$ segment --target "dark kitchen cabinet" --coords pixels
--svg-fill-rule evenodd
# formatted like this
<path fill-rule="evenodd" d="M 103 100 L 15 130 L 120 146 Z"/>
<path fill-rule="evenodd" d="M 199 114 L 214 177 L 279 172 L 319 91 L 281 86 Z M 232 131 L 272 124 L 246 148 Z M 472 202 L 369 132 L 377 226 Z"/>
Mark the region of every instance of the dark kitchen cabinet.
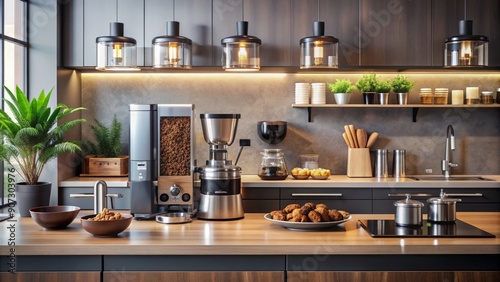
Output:
<path fill-rule="evenodd" d="M 322 20 L 325 24 L 325 35 L 334 37 L 339 39 L 339 68 L 346 66 L 355 66 L 359 65 L 359 48 L 358 33 L 356 28 L 359 24 L 359 17 L 357 12 L 359 8 L 359 1 L 329 0 L 319 0 L 319 16 L 318 13 L 318 5 L 316 0 L 292 0 L 291 21 L 291 28 L 292 32 L 291 39 L 292 56 L 290 65 L 299 66 L 300 62 L 300 39 L 306 37 L 313 36 L 313 22 Z"/>
<path fill-rule="evenodd" d="M 143 27 L 144 17 L 144 0 L 101 0 L 86 0 L 82 1 L 66 1 L 62 5 L 64 26 L 62 27 L 63 63 L 64 67 L 94 67 L 96 64 L 96 37 L 109 35 L 109 24 L 116 21 L 124 23 L 124 36 L 134 38 L 137 42 L 137 63 L 139 66 L 144 65 L 144 31 Z"/>
<path fill-rule="evenodd" d="M 62 64 L 65 66 L 69 66 L 80 67 L 84 65 L 83 61 L 84 59 L 84 34 L 83 19 L 84 1 L 66 1 L 64 5 L 62 5 L 62 21 L 63 25 L 62 28 L 62 37 L 61 39 L 63 47 L 62 58 Z"/>
<path fill-rule="evenodd" d="M 241 191 L 243 202 L 244 211 L 248 213 L 267 213 L 273 210 L 281 209 L 279 200 L 280 194 L 280 188 L 243 188 Z"/>
<path fill-rule="evenodd" d="M 152 41 L 155 37 L 166 35 L 166 22 L 174 20 L 180 22 L 180 35 L 188 38 L 192 40 L 192 66 L 211 66 L 213 61 L 212 42 L 212 16 L 210 12 L 212 9 L 212 5 L 211 1 L 199 0 L 190 0 L 176 1 L 174 10 L 174 1 L 170 0 L 166 1 L 162 0 L 146 0 L 145 5 L 144 34 L 145 34 L 144 51 L 144 66 L 152 66 Z"/>
<path fill-rule="evenodd" d="M 439 1 L 432 1 L 432 66 L 442 66 L 444 63 L 444 42 L 446 38 L 453 36 L 458 35 L 458 29 L 459 21 L 465 18 L 465 12 L 467 20 L 473 20 L 473 35 L 483 35 L 489 37 L 489 66 L 500 66 L 500 52 L 497 51 L 500 49 L 500 33 L 498 29 L 500 14 L 500 1 L 494 0 L 468 1 L 466 11 L 464 9 L 464 0 L 441 0 Z"/>
<path fill-rule="evenodd" d="M 285 281 L 285 271 L 273 271 L 275 272 L 256 271 L 179 271 L 103 271 L 103 282 L 114 282 L 119 277 L 125 281 L 143 282 L 156 281 L 201 281 L 208 282 L 231 281 L 247 282 L 260 281 Z"/>
<path fill-rule="evenodd" d="M 302 272 L 292 271 L 287 271 L 287 282 L 312 281 L 422 281 L 431 282 L 454 281 L 495 281 L 498 277 L 499 272 L 493 271 L 409 271 L 306 271 Z"/>
<path fill-rule="evenodd" d="M 456 210 L 460 212 L 484 212 L 488 211 L 492 212 L 496 212 L 500 211 L 500 189 L 494 188 L 454 188 L 449 189 L 444 189 L 445 193 L 450 194 L 459 194 L 459 196 L 450 196 L 450 198 L 458 198 L 462 201 L 456 203 Z M 403 194 L 407 193 L 414 194 L 429 194 L 433 196 L 412 197 L 412 199 L 420 201 L 424 204 L 423 213 L 427 213 L 428 208 L 427 199 L 434 197 L 438 197 L 440 194 L 441 188 L 398 188 L 394 189 L 388 188 L 378 188 L 373 190 L 373 213 L 380 214 L 394 213 L 395 211 L 394 202 L 406 198 L 403 196 L 389 196 L 389 194 Z"/>
<path fill-rule="evenodd" d="M 94 190 L 93 186 L 91 187 L 59 187 L 58 192 L 59 205 L 68 205 L 77 206 L 85 210 L 94 210 L 94 198 L 74 198 L 69 195 L 74 194 L 93 194 Z M 130 209 L 131 198 L 130 193 L 130 188 L 126 187 L 108 187 L 108 194 L 120 194 L 124 197 L 118 199 L 114 198 L 108 198 L 108 208 L 112 209 L 126 210 Z"/>
<path fill-rule="evenodd" d="M 431 37 L 432 33 L 431 22 L 431 0 L 411 1 L 362 0 L 361 0 L 359 9 L 360 19 L 360 25 L 358 30 L 359 38 L 360 66 L 430 66 L 432 61 L 432 46 Z"/>
<path fill-rule="evenodd" d="M 221 39 L 238 34 L 237 33 L 236 25 L 238 21 L 244 20 L 249 22 L 248 34 L 257 37 L 263 41 L 260 49 L 261 61 L 261 66 L 291 66 L 291 27 L 290 12 L 291 6 L 289 0 L 273 0 L 233 1 L 215 0 L 213 4 L 213 31 L 214 65 L 221 66 L 222 49 L 221 48 Z"/>
<path fill-rule="evenodd" d="M 289 204 L 296 203 L 302 205 L 307 202 L 320 203 L 326 204 L 330 208 L 348 211 L 349 213 L 364 214 L 372 214 L 372 189 L 368 188 L 286 188 L 282 188 L 280 195 L 280 207 L 284 207 Z"/>

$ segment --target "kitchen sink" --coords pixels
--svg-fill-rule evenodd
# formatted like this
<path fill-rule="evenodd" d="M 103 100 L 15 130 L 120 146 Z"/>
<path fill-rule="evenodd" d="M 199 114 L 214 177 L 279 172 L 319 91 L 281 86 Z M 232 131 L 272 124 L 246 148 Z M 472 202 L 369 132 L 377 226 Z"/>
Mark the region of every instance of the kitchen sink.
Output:
<path fill-rule="evenodd" d="M 408 178 L 416 180 L 427 181 L 494 181 L 494 179 L 491 179 L 479 176 L 454 176 L 446 177 L 438 175 L 434 176 L 409 176 Z"/>

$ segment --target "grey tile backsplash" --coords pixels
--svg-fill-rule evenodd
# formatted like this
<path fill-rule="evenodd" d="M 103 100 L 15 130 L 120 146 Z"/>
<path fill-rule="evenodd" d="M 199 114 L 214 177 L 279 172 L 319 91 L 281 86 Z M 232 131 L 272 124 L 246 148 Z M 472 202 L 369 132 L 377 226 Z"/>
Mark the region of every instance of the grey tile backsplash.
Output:
<path fill-rule="evenodd" d="M 243 150 L 238 165 L 242 167 L 243 174 L 256 174 L 261 160 L 260 152 L 266 148 L 283 148 L 289 171 L 300 164 L 300 153 L 315 153 L 320 155 L 319 166 L 331 169 L 332 174 L 346 174 L 347 158 L 347 148 L 341 135 L 345 124 L 352 124 L 359 128 L 365 128 L 369 133 L 376 131 L 381 135 L 372 149 L 385 148 L 391 153 L 395 149 L 405 149 L 407 153 L 407 174 L 425 174 L 425 169 L 432 169 L 433 174 L 441 174 L 440 164 L 443 157 L 447 124 L 453 124 L 456 137 L 456 149 L 452 157 L 460 166 L 452 169 L 452 174 L 500 174 L 500 108 L 420 108 L 416 122 L 412 122 L 412 108 L 312 108 L 312 122 L 307 122 L 307 108 L 292 108 L 295 82 L 333 82 L 338 78 L 347 78 L 355 82 L 362 74 L 283 74 L 263 73 L 256 74 L 196 73 L 176 73 L 114 74 L 92 73 L 82 73 L 82 105 L 88 109 L 83 116 L 90 121 L 95 117 L 109 125 L 115 112 L 123 125 L 123 153 L 128 155 L 129 125 L 129 103 L 157 104 L 195 104 L 195 135 L 196 141 L 195 156 L 199 165 L 203 165 L 208 157 L 208 146 L 203 139 L 199 117 L 200 113 L 241 113 L 235 142 L 229 149 L 229 159 L 236 160 L 239 148 L 239 139 L 251 139 L 251 146 Z M 437 73 L 423 74 L 405 74 L 416 83 L 409 100 L 410 104 L 420 103 L 418 93 L 421 87 L 447 87 L 450 91 L 454 89 L 464 89 L 468 86 L 478 86 L 480 91 L 495 91 L 500 85 L 500 74 L 482 73 L 465 74 L 461 73 Z M 284 141 L 277 145 L 267 145 L 257 137 L 257 122 L 262 120 L 282 120 L 288 122 L 288 134 Z M 350 103 L 362 103 L 361 94 L 355 91 Z M 83 139 L 88 139 L 91 135 L 87 126 L 83 126 Z M 332 94 L 327 90 L 327 103 L 335 103 Z M 392 78 L 397 74 L 380 74 L 381 78 Z"/>

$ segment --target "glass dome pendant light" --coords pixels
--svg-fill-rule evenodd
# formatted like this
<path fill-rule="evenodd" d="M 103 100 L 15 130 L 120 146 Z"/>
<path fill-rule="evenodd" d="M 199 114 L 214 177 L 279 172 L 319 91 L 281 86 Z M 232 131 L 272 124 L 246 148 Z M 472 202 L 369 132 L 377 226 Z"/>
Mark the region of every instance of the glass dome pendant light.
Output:
<path fill-rule="evenodd" d="M 242 72 L 251 71 L 260 71 L 260 52 L 261 40 L 257 37 L 248 35 L 248 21 L 237 21 L 237 35 L 224 38 L 221 41 L 222 49 L 222 66 L 225 71 L 238 71 Z M 244 1 L 242 1 L 242 18 L 244 18 L 244 10 L 243 12 Z"/>
<path fill-rule="evenodd" d="M 444 62 L 444 67 L 459 67 L 482 66 L 488 66 L 488 37 L 481 35 L 473 35 L 472 20 L 466 20 L 466 14 L 467 2 L 464 0 L 464 6 L 465 15 L 464 20 L 459 20 L 459 35 L 453 36 L 445 39 Z"/>
<path fill-rule="evenodd" d="M 132 38 L 123 36 L 124 32 L 124 25 L 120 22 L 110 22 L 110 36 L 101 36 L 96 38 L 97 50 L 97 56 L 96 69 L 103 71 L 136 71 L 140 70 L 137 66 L 137 53 L 136 40 Z M 118 0 L 116 3 L 116 17 L 118 17 Z"/>
<path fill-rule="evenodd" d="M 323 68 L 338 68 L 338 47 L 339 41 L 337 38 L 330 36 L 324 36 L 325 23 L 319 20 L 319 15 L 320 9 L 319 0 L 317 1 L 318 13 L 318 21 L 313 22 L 313 36 L 302 38 L 300 41 L 301 52 L 300 57 L 300 69 Z"/>
<path fill-rule="evenodd" d="M 179 35 L 180 24 L 175 19 L 175 2 L 174 0 L 173 13 L 174 21 L 167 22 L 167 35 L 155 37 L 152 41 L 152 45 L 153 50 L 152 54 L 153 58 L 152 60 L 154 69 L 170 68 L 181 69 L 191 69 L 192 53 L 192 41 L 188 38 Z"/>

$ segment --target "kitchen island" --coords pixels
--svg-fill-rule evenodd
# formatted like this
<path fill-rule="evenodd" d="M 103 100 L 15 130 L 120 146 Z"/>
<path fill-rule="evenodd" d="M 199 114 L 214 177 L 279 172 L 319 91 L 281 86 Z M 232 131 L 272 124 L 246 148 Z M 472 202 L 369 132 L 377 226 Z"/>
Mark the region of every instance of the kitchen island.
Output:
<path fill-rule="evenodd" d="M 458 213 L 457 218 L 492 234 L 496 238 L 373 238 L 357 222 L 361 219 L 394 219 L 394 214 L 353 214 L 351 220 L 327 230 L 308 232 L 292 231 L 265 220 L 262 214 L 246 213 L 244 219 L 231 221 L 207 221 L 195 219 L 190 223 L 165 225 L 151 221 L 133 221 L 129 228 L 114 238 L 96 238 L 82 229 L 79 217 L 64 230 L 44 230 L 30 218 L 16 218 L 0 223 L 1 281 L 20 281 L 10 280 L 19 275 L 63 275 L 83 275 L 88 282 L 102 273 L 102 281 L 111 281 L 117 277 L 133 277 L 135 281 L 150 281 L 157 278 L 168 279 L 196 279 L 203 281 L 234 279 L 241 281 L 251 281 L 258 278 L 262 281 L 310 281 L 324 275 L 331 278 L 341 274 L 346 279 L 373 275 L 374 279 L 380 275 L 417 277 L 427 277 L 430 282 L 461 276 L 468 282 L 470 277 L 498 277 L 500 261 L 500 213 Z M 9 261 L 14 256 L 16 275 L 9 273 Z M 15 242 L 15 251 L 9 244 Z M 84 210 L 81 215 L 89 212 Z"/>

